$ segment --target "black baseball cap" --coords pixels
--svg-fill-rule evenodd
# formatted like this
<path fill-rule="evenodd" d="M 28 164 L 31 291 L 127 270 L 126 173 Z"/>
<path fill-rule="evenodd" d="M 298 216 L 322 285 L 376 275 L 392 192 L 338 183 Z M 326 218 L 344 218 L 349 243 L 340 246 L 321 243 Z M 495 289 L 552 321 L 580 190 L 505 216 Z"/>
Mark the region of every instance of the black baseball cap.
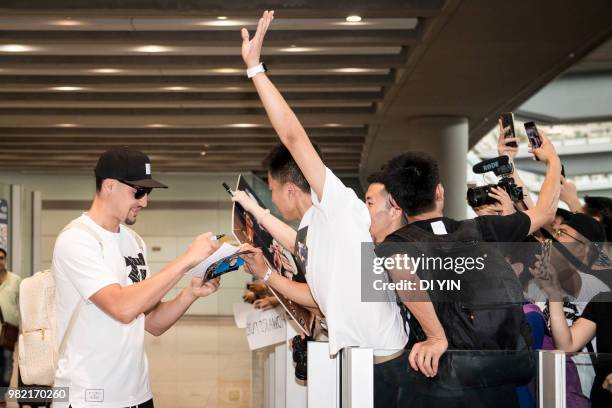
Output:
<path fill-rule="evenodd" d="M 123 181 L 138 187 L 155 188 L 167 188 L 167 186 L 151 178 L 151 165 L 149 157 L 142 152 L 125 147 L 107 150 L 99 158 L 95 170 L 95 176 L 104 179 L 108 178 Z"/>
<path fill-rule="evenodd" d="M 606 233 L 603 224 L 587 214 L 579 213 L 575 213 L 570 218 L 563 221 L 562 223 L 569 226 L 578 232 L 590 241 L 593 242 L 606 242 Z"/>

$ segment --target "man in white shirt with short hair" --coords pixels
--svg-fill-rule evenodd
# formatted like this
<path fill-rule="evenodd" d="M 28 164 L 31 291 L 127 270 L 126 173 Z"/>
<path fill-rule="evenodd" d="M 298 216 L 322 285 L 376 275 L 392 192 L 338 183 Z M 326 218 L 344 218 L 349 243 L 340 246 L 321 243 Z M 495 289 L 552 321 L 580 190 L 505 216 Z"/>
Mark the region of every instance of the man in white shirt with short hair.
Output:
<path fill-rule="evenodd" d="M 218 289 L 219 279 L 202 283 L 201 278 L 193 278 L 188 286 L 172 301 L 162 302 L 162 298 L 176 285 L 186 272 L 213 253 L 218 246 L 209 233 L 199 235 L 183 254 L 151 277 L 144 242 L 136 233 L 125 226 L 134 224 L 141 209 L 147 206 L 148 196 L 154 188 L 167 187 L 151 178 L 151 162 L 144 153 L 126 148 L 108 150 L 101 155 L 95 168 L 96 182 L 96 194 L 90 209 L 68 225 L 58 236 L 53 253 L 52 269 L 56 284 L 56 304 L 58 344 L 66 333 L 71 317 L 75 317 L 67 337 L 64 351 L 59 357 L 54 386 L 69 387 L 69 403 L 54 402 L 54 407 L 153 407 L 152 393 L 148 375 L 148 363 L 144 348 L 144 330 L 158 337 L 178 320 L 198 297 L 209 295 Z"/>

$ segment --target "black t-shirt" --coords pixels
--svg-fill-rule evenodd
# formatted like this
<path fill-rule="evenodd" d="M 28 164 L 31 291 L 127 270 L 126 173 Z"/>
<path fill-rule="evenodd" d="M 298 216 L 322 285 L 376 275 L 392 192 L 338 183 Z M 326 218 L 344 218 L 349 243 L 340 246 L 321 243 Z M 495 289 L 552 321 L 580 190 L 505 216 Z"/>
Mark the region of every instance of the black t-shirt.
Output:
<path fill-rule="evenodd" d="M 596 342 L 598 355 L 595 364 L 596 377 L 593 384 L 591 396 L 594 407 L 599 406 L 612 406 L 612 405 L 603 405 L 612 403 L 612 394 L 602 388 L 603 381 L 612 371 L 612 292 L 602 292 L 594 297 L 587 305 L 580 317 L 590 321 L 596 324 Z"/>
<path fill-rule="evenodd" d="M 474 219 L 482 235 L 483 241 L 488 242 L 521 242 L 528 236 L 531 223 L 529 216 L 524 213 L 519 211 L 511 215 L 505 216 L 490 215 L 477 217 Z M 431 225 L 432 222 L 439 221 L 443 222 L 448 233 L 453 233 L 459 226 L 461 222 L 445 217 L 441 217 L 421 221 L 417 221 L 411 224 L 429 232 L 433 232 Z"/>
<path fill-rule="evenodd" d="M 612 292 L 601 292 L 592 299 L 587 305 L 582 313 L 581 318 L 584 318 L 596 324 L 597 351 L 600 353 L 612 353 Z"/>

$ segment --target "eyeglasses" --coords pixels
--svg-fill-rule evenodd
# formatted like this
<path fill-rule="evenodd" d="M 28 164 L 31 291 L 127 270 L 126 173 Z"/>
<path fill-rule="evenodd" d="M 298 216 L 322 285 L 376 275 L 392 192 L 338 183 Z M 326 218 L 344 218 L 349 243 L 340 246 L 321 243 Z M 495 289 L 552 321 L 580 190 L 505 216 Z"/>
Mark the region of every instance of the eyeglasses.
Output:
<path fill-rule="evenodd" d="M 138 200 L 142 199 L 145 195 L 149 195 L 152 191 L 152 188 L 148 187 L 143 187 L 137 186 L 127 182 L 121 180 L 117 180 L 121 183 L 129 186 L 135 189 L 134 196 L 135 199 Z"/>
<path fill-rule="evenodd" d="M 580 243 L 584 245 L 588 245 L 589 244 L 580 239 L 570 234 L 564 230 L 562 229 L 557 229 L 554 234 L 554 235 L 558 236 L 557 237 L 561 235 L 565 235 Z"/>

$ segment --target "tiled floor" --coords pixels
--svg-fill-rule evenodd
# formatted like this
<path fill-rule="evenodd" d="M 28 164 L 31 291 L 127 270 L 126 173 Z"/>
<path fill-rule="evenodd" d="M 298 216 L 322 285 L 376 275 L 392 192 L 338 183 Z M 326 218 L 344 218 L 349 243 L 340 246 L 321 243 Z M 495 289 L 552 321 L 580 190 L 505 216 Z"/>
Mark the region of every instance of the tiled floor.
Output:
<path fill-rule="evenodd" d="M 150 368 L 149 372 L 156 408 L 251 408 L 251 355 L 243 329 L 236 328 L 232 317 L 185 317 L 159 338 L 147 334 L 145 342 Z M 17 407 L 17 403 L 9 403 L 8 407 Z"/>
<path fill-rule="evenodd" d="M 251 353 L 248 348 L 244 331 L 235 327 L 233 318 L 221 317 L 185 317 L 161 337 L 146 336 L 146 348 L 150 366 L 150 378 L 154 394 L 155 408 L 250 408 L 251 392 Z"/>

